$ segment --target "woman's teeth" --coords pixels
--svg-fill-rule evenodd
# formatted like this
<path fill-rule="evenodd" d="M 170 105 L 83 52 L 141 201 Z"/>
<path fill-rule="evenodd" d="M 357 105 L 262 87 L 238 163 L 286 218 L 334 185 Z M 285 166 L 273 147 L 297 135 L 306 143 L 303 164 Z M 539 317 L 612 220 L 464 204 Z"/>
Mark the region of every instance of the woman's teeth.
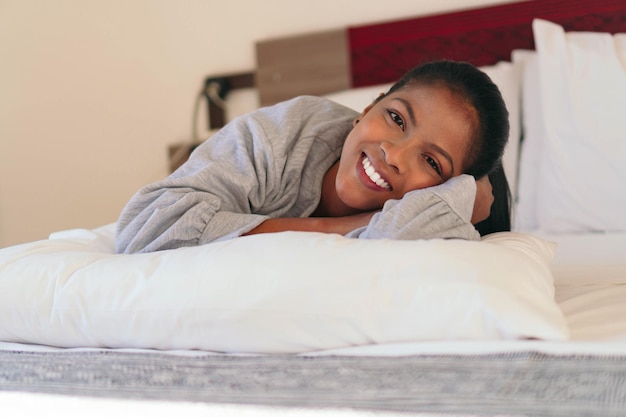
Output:
<path fill-rule="evenodd" d="M 367 157 L 363 157 L 362 162 L 363 167 L 365 172 L 372 181 L 377 185 L 382 188 L 387 189 L 391 188 L 389 184 L 384 180 L 382 178 L 379 173 L 375 171 L 370 162 L 370 161 Z"/>

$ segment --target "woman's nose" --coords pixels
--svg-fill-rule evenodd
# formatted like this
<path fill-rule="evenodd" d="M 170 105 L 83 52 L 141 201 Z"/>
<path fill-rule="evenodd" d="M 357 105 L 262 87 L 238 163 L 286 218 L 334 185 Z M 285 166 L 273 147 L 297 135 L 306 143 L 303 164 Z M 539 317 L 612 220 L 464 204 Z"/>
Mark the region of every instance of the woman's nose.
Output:
<path fill-rule="evenodd" d="M 383 153 L 385 162 L 391 167 L 398 173 L 403 172 L 406 166 L 406 160 L 409 153 L 409 148 L 408 143 L 401 141 L 383 141 L 380 146 Z"/>

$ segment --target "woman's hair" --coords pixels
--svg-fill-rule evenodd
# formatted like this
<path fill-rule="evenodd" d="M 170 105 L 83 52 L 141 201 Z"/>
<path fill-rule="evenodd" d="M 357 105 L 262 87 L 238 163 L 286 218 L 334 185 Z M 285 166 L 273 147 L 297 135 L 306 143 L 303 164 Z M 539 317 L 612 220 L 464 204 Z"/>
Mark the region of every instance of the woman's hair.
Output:
<path fill-rule="evenodd" d="M 443 60 L 426 63 L 413 68 L 391 87 L 385 96 L 403 88 L 420 85 L 427 86 L 444 86 L 476 110 L 478 121 L 466 159 L 464 173 L 471 175 L 478 179 L 488 175 L 493 188 L 494 202 L 488 219 L 475 226 L 482 236 L 493 232 L 510 230 L 510 208 L 511 202 L 509 186 L 502 165 L 502 157 L 509 135 L 509 114 L 499 89 L 487 75 L 476 67 L 468 63 Z"/>

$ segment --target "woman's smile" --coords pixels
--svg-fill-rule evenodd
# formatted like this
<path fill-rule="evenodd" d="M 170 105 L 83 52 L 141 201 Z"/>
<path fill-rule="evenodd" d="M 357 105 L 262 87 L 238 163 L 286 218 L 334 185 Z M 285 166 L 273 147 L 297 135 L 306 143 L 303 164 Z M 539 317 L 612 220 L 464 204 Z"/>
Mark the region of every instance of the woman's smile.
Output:
<path fill-rule="evenodd" d="M 372 189 L 376 190 L 385 191 L 390 191 L 393 189 L 390 185 L 376 169 L 375 169 L 367 155 L 362 154 L 362 158 L 360 162 L 360 167 L 356 168 L 360 171 L 360 176 L 365 185 Z"/>

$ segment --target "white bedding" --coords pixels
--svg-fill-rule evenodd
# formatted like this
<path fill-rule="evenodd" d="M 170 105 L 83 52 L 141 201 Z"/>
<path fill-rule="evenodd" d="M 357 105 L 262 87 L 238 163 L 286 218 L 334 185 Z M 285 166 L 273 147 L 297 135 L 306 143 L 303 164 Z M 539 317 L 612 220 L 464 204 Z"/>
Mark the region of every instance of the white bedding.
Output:
<path fill-rule="evenodd" d="M 556 300 L 567 319 L 571 339 L 575 341 L 614 342 L 626 342 L 626 233 L 590 233 L 543 236 L 559 243 L 557 254 L 552 263 L 552 267 L 556 288 Z"/>
<path fill-rule="evenodd" d="M 195 247 L 137 255 L 117 255 L 113 253 L 113 224 L 96 230 L 73 230 L 54 234 L 51 239 L 0 250 L 0 340 L 66 347 L 106 347 L 170 349 L 196 349 L 234 353 L 297 353 L 378 344 L 439 340 L 513 340 L 520 339 L 567 340 L 568 332 L 564 317 L 554 301 L 553 279 L 548 265 L 554 254 L 554 244 L 529 235 L 508 232 L 491 235 L 479 242 L 456 240 L 399 241 L 350 239 L 332 234 L 291 232 L 253 236 Z"/>
<path fill-rule="evenodd" d="M 555 279 L 555 300 L 566 321 L 569 334 L 569 340 L 537 341 L 514 339 L 505 340 L 485 338 L 474 340 L 411 340 L 396 342 L 387 340 L 379 343 L 324 349 L 305 354 L 394 355 L 432 353 L 484 353 L 530 349 L 553 353 L 570 353 L 574 352 L 626 354 L 626 299 L 626 258 L 624 254 L 626 246 L 626 232 L 605 234 L 561 235 L 540 235 L 543 240 L 557 242 L 557 247 L 551 266 Z M 79 230 L 61 232 L 53 235 L 53 240 L 62 241 L 66 244 L 73 239 L 91 237 L 91 247 L 111 253 L 111 225 L 95 231 Z M 16 350 L 59 351 L 59 347 L 8 342 L 0 343 L 0 349 Z M 165 349 L 172 354 L 199 354 L 196 350 Z M 100 349 L 104 346 L 94 345 L 90 347 L 86 344 L 78 350 Z"/>

